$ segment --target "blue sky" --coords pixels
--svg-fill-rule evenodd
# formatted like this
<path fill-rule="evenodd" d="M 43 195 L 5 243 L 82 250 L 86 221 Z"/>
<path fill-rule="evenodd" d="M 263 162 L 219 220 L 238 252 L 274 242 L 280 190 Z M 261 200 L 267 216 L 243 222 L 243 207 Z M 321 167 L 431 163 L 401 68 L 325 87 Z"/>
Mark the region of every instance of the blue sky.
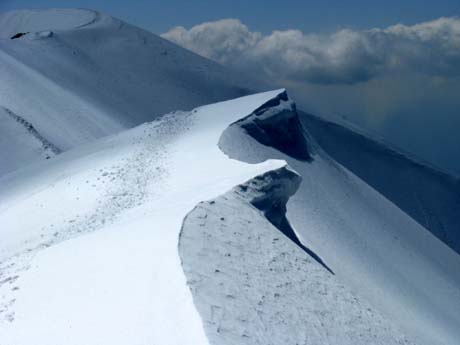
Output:
<path fill-rule="evenodd" d="M 275 29 L 283 29 L 294 28 L 307 32 L 330 32 L 345 27 L 356 29 L 363 29 L 375 27 L 384 27 L 395 23 L 413 24 L 444 16 L 451 16 L 460 15 L 460 0 L 388 0 L 384 1 L 362 0 L 323 0 L 319 1 L 297 0 L 234 0 L 230 1 L 214 0 L 201 0 L 187 1 L 175 0 L 163 1 L 141 0 L 133 1 L 111 0 L 41 0 L 0 0 L 0 11 L 23 8 L 70 7 L 86 7 L 100 10 L 157 33 L 166 31 L 173 26 L 181 25 L 188 27 L 207 21 L 211 21 L 224 18 L 237 18 L 254 30 L 267 33 Z"/>

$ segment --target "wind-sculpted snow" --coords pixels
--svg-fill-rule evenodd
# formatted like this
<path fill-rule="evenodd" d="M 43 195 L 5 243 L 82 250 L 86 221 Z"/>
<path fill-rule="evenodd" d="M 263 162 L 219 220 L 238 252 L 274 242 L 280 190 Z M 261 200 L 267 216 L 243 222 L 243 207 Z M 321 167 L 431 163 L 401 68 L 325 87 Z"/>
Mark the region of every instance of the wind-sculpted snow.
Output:
<path fill-rule="evenodd" d="M 185 218 L 180 237 L 179 250 L 184 270 L 197 308 L 203 321 L 205 331 L 211 345 L 238 344 L 264 345 L 277 344 L 338 344 L 342 345 L 375 344 L 387 345 L 394 344 L 412 344 L 396 326 L 383 317 L 380 313 L 350 291 L 284 234 L 282 229 L 284 214 L 282 209 L 290 196 L 297 190 L 300 180 L 298 175 L 287 168 L 281 168 L 258 176 L 215 199 L 200 203 Z M 276 212 L 269 202 L 280 206 Z M 270 216 L 263 210 L 272 207 Z M 253 206 L 262 204 L 261 210 Z"/>
<path fill-rule="evenodd" d="M 247 130 L 238 121 L 224 131 L 219 142 L 221 149 L 232 158 L 253 163 L 260 162 L 270 158 L 283 159 L 302 177 L 302 182 L 297 192 L 289 200 L 287 206 L 287 217 L 301 243 L 319 255 L 335 274 L 357 293 L 403 328 L 417 343 L 429 345 L 438 344 L 456 344 L 460 336 L 460 271 L 460 256 L 448 247 L 396 206 L 358 178 L 327 156 L 304 128 L 306 135 L 304 142 L 309 145 L 303 149 L 311 154 L 313 160 L 305 161 L 281 148 L 279 144 L 268 145 L 247 135 Z M 269 123 L 271 118 L 276 118 L 279 112 L 284 112 L 283 105 L 276 105 L 264 121 Z M 283 136 L 277 136 L 271 140 L 276 141 Z"/>
<path fill-rule="evenodd" d="M 230 157 L 247 162 L 254 163 L 262 161 L 270 156 L 291 157 L 303 162 L 310 163 L 313 161 L 315 153 L 315 143 L 304 129 L 301 123 L 297 112 L 295 103 L 289 99 L 287 93 L 283 92 L 282 94 L 264 104 L 246 116 L 236 121 L 223 132 L 219 140 L 219 147 Z M 259 149 L 260 145 L 253 145 L 254 140 L 263 145 L 263 149 Z"/>
<path fill-rule="evenodd" d="M 252 137 L 264 145 L 275 148 L 288 155 L 300 160 L 309 161 L 312 159 L 309 141 L 306 134 L 303 130 L 297 113 L 295 103 L 289 100 L 286 92 L 281 94 L 276 98 L 268 102 L 257 109 L 249 116 L 238 121 L 238 125 L 244 129 Z"/>
<path fill-rule="evenodd" d="M 248 93 L 246 84 L 239 83 L 233 73 L 219 65 L 175 45 L 151 33 L 98 12 L 80 9 L 14 11 L 0 15 L 0 104 L 21 116 L 49 141 L 64 151 L 152 120 L 165 113 L 181 109 L 188 110 L 198 106 L 241 96 Z M 18 160 L 15 166 L 28 164 L 29 160 Z M 17 33 L 25 33 L 20 38 L 9 39 Z"/>
<path fill-rule="evenodd" d="M 304 250 L 313 258 L 331 273 L 333 273 L 320 257 L 310 249 L 304 246 L 299 240 L 294 230 L 286 217 L 286 205 L 288 200 L 298 189 L 301 182 L 300 176 L 286 168 L 281 170 L 273 171 L 268 172 L 262 176 L 256 177 L 248 183 L 239 187 L 242 191 L 251 196 L 250 202 L 253 206 L 262 211 L 265 217 L 280 231 L 297 245 Z"/>

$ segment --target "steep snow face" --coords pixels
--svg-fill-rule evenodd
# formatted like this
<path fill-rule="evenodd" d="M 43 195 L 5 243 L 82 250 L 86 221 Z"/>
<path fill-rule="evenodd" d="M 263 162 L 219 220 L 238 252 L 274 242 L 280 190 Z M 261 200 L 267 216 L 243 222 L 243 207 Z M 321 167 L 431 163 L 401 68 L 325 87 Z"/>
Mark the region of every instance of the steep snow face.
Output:
<path fill-rule="evenodd" d="M 351 292 L 283 233 L 284 224 L 272 220 L 284 218 L 283 208 L 289 197 L 299 187 L 300 177 L 288 169 L 282 168 L 259 176 L 215 199 L 200 203 L 185 219 L 180 236 L 179 249 L 184 270 L 210 344 L 264 344 L 339 344 L 343 345 L 372 344 L 412 344 L 401 331 L 367 303 Z M 263 203 L 262 211 L 250 205 Z M 272 215 L 267 217 L 267 206 Z M 278 205 L 277 210 L 273 210 L 273 205 Z"/>
<path fill-rule="evenodd" d="M 151 120 L 162 114 L 179 109 L 189 109 L 201 105 L 241 96 L 247 92 L 245 87 L 238 84 L 233 74 L 219 65 L 183 49 L 155 35 L 98 12 L 87 10 L 67 10 L 14 11 L 0 15 L 0 105 L 21 116 L 37 130 L 51 144 L 63 151 L 93 140 Z M 16 33 L 25 33 L 16 39 L 9 39 Z M 22 144 L 12 141 L 8 147 Z"/>
<path fill-rule="evenodd" d="M 199 108 L 191 112 L 166 115 L 159 120 L 62 154 L 49 162 L 22 169 L 0 179 L 0 284 L 0 331 L 2 344 L 15 345 L 43 344 L 50 345 L 111 344 L 207 344 L 200 317 L 196 311 L 182 269 L 178 252 L 178 238 L 184 216 L 202 200 L 209 200 L 258 175 L 285 166 L 285 161 L 272 160 L 259 164 L 248 164 L 228 158 L 217 146 L 220 135 L 227 126 L 283 92 L 279 90 Z"/>
<path fill-rule="evenodd" d="M 460 338 L 460 273 L 460 256 L 384 197 L 326 155 L 307 133 L 305 139 L 310 146 L 309 151 L 312 157 L 310 161 L 300 160 L 278 149 L 279 145 L 267 145 L 247 135 L 247 130 L 238 121 L 223 133 L 219 145 L 230 157 L 254 163 L 270 158 L 284 159 L 303 178 L 300 188 L 289 200 L 287 206 L 287 217 L 301 242 L 316 253 L 340 279 L 344 281 L 359 295 L 370 301 L 372 305 L 393 320 L 419 344 L 456 344 Z M 276 109 L 283 112 L 288 101 L 283 101 L 270 110 L 276 118 Z M 270 116 L 264 122 L 270 121 Z"/>
<path fill-rule="evenodd" d="M 460 180 L 414 159 L 393 149 L 386 144 L 358 132 L 356 128 L 349 129 L 342 125 L 324 120 L 309 114 L 301 114 L 301 118 L 321 147 L 333 158 L 375 189 L 408 214 L 415 220 L 460 254 Z"/>

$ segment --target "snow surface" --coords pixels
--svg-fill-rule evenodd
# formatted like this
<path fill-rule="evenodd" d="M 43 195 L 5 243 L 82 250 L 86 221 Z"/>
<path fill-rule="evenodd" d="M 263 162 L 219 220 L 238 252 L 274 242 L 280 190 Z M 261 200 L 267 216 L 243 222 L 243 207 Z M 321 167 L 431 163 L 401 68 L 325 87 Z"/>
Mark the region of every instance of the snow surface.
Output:
<path fill-rule="evenodd" d="M 388 200 L 357 177 L 327 156 L 306 131 L 305 140 L 297 143 L 307 145 L 312 155 L 312 160 L 299 160 L 269 146 L 262 145 L 245 133 L 244 124 L 261 115 L 255 113 L 236 123 L 224 132 L 219 145 L 230 157 L 253 163 L 270 158 L 283 159 L 303 178 L 300 188 L 290 199 L 287 205 L 287 216 L 303 244 L 319 255 L 338 277 L 344 281 L 352 290 L 369 301 L 376 308 L 396 322 L 412 339 L 421 344 L 457 344 L 460 337 L 460 265 L 460 256 Z M 291 112 L 296 113 L 295 107 L 292 101 L 279 99 L 279 112 L 286 114 L 286 103 L 291 104 Z M 279 132 L 276 147 L 283 147 L 283 141 L 288 140 L 291 132 Z M 259 131 L 268 131 L 272 125 L 269 118 L 259 122 Z M 273 106 L 269 109 L 276 121 L 276 113 Z"/>
<path fill-rule="evenodd" d="M 301 119 L 312 135 L 322 148 L 332 157 L 387 198 L 458 253 L 460 253 L 460 180 L 422 162 L 411 156 L 404 154 L 372 136 L 368 133 L 362 133 L 355 128 L 348 128 L 349 124 L 340 124 L 328 121 L 309 114 L 300 113 Z"/>
<path fill-rule="evenodd" d="M 40 344 L 207 344 L 224 344 L 238 337 L 267 337 L 259 331 L 269 326 L 273 342 L 307 339 L 335 344 L 385 343 L 455 344 L 459 338 L 460 283 L 459 256 L 390 202 L 354 175 L 330 159 L 301 127 L 294 105 L 283 89 L 198 108 L 190 112 L 171 113 L 154 122 L 64 153 L 57 157 L 11 173 L 0 179 L 0 237 L 0 332 L 5 345 Z M 289 200 L 270 187 L 266 203 L 233 196 L 215 200 L 226 215 L 209 215 L 212 224 L 229 216 L 235 237 L 193 240 L 188 256 L 181 255 L 194 299 L 187 285 L 178 251 L 179 234 L 185 215 L 203 200 L 211 200 L 246 181 L 285 166 L 286 162 L 302 177 L 302 183 Z M 298 239 L 332 269 L 336 277 L 279 233 L 285 220 L 272 212 L 286 211 L 279 202 L 287 205 L 287 217 Z M 217 270 L 236 274 L 223 280 L 195 281 L 194 277 L 211 266 L 199 265 L 198 248 L 204 248 L 208 263 L 228 263 Z M 235 258 L 226 262 L 219 244 L 241 240 L 235 233 L 244 229 L 261 236 L 261 243 L 246 237 L 247 247 L 230 248 Z M 204 287 L 205 292 L 221 283 L 224 291 L 235 289 L 248 298 L 243 307 L 239 298 L 229 300 L 227 294 L 197 293 L 196 287 Z M 230 332 L 218 334 L 209 311 L 212 305 L 228 306 L 220 321 Z M 289 297 L 275 291 L 265 307 L 255 306 L 256 299 L 291 280 L 294 285 L 283 290 Z M 277 252 L 281 255 L 277 266 L 284 274 L 261 276 L 268 262 Z M 308 157 L 292 159 L 287 144 L 306 146 L 295 153 L 308 151 Z M 261 244 L 272 241 L 273 230 L 278 232 L 282 242 L 267 247 Z M 259 311 L 265 313 L 260 322 L 242 322 Z M 244 277 L 250 273 L 254 274 L 246 281 L 253 289 L 244 290 Z M 252 264 L 234 268 L 243 260 Z M 223 231 L 226 223 L 216 226 L 216 231 Z M 254 228 L 246 221 L 253 217 Z M 183 227 L 192 222 L 189 215 Z M 288 329 L 292 338 L 284 338 Z M 308 259 L 304 266 L 298 261 Z M 294 275 L 293 270 L 306 276 Z"/>
<path fill-rule="evenodd" d="M 206 339 L 180 264 L 178 252 L 178 237 L 184 216 L 199 202 L 218 196 L 236 185 L 264 172 L 284 166 L 285 162 L 271 160 L 261 164 L 251 165 L 230 159 L 219 150 L 217 143 L 221 134 L 227 126 L 281 92 L 275 91 L 199 108 L 187 114 L 170 114 L 158 121 L 135 128 L 124 133 L 63 154 L 48 164 L 37 165 L 9 175 L 0 181 L 1 265 L 0 295 L 2 299 L 0 331 L 3 344 L 145 344 L 207 344 Z M 83 236 L 73 238 L 84 232 L 93 232 Z"/>
<path fill-rule="evenodd" d="M 281 195 L 276 195 L 290 189 L 288 185 L 294 174 L 284 168 L 275 174 L 269 172 L 250 181 L 215 199 L 200 203 L 186 218 L 181 232 L 179 249 L 185 273 L 193 295 L 195 304 L 203 320 L 204 328 L 211 344 L 351 344 L 413 344 L 394 324 L 344 286 L 336 276 L 332 275 L 270 223 L 259 210 L 252 206 L 254 199 L 266 198 L 267 203 L 277 203 Z"/>
<path fill-rule="evenodd" d="M 359 141 L 334 129 L 313 125 L 309 134 L 301 125 L 294 103 L 280 90 L 170 114 L 117 135 L 113 135 L 165 113 L 242 95 L 247 91 L 236 82 L 231 72 L 152 34 L 95 11 L 85 10 L 14 11 L 0 15 L 0 159 L 0 345 L 127 344 L 221 344 L 249 333 L 266 340 L 260 330 L 268 326 L 274 343 L 300 339 L 337 344 L 411 342 L 424 345 L 458 345 L 460 334 L 460 259 L 458 252 L 458 181 L 395 153 L 368 140 Z M 220 196 L 235 186 L 287 164 L 303 178 L 298 191 L 283 203 L 283 218 L 269 213 L 281 205 L 275 202 L 269 212 L 256 209 L 238 190 Z M 197 244 L 194 236 L 183 259 L 192 298 L 178 254 L 178 239 L 184 216 L 203 200 L 213 200 L 219 209 L 201 229 L 195 228 L 212 209 L 203 203 L 188 216 L 183 229 L 208 236 Z M 335 277 L 279 233 L 288 220 L 297 240 L 335 273 Z M 235 274 L 224 279 L 208 276 L 200 282 L 193 279 L 215 263 L 226 264 L 221 269 Z M 215 316 L 208 314 L 212 302 L 228 307 L 220 320 L 230 332 L 215 334 Z M 254 306 L 255 299 L 292 280 L 296 283 L 268 299 L 267 306 Z M 219 291 L 212 295 L 213 284 L 222 284 L 249 299 L 229 298 Z M 259 236 L 262 242 L 244 241 L 225 227 L 231 219 L 231 228 Z M 275 273 L 260 274 L 276 253 L 280 254 Z M 258 323 L 251 319 L 259 310 L 265 313 Z M 366 168 L 376 151 L 379 163 Z M 222 258 L 222 248 L 231 251 L 232 259 Z M 341 166 L 325 153 L 320 145 L 346 167 Z M 9 39 L 20 31 L 26 34 L 14 40 Z M 197 251 L 204 249 L 206 266 Z M 270 243 L 275 231 L 281 240 Z M 306 277 L 295 276 L 291 269 L 304 273 Z"/>
<path fill-rule="evenodd" d="M 198 106 L 241 96 L 247 94 L 246 87 L 237 83 L 234 74 L 219 65 L 175 45 L 153 34 L 96 11 L 79 9 L 53 9 L 49 10 L 29 10 L 8 12 L 0 15 L 0 107 L 6 108 L 19 115 L 30 124 L 49 142 L 62 151 L 152 120 L 161 115 L 174 110 L 188 110 Z M 13 140 L 8 143 L 8 150 L 26 151 L 27 147 L 22 146 L 22 142 Z M 8 170 L 29 164 L 29 160 L 18 160 Z M 9 38 L 19 32 L 27 34 L 13 40 Z"/>

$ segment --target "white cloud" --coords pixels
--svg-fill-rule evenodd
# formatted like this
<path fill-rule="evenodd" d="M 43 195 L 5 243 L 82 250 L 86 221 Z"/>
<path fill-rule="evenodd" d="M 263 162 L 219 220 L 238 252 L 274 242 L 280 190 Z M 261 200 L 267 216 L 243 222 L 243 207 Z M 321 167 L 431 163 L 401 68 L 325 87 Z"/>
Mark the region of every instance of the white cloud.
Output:
<path fill-rule="evenodd" d="M 205 23 L 195 26 L 188 30 L 180 26 L 174 28 L 161 36 L 199 54 L 222 63 L 229 63 L 234 59 L 239 57 L 248 49 L 254 47 L 261 37 L 260 34 L 249 31 L 248 27 L 235 19 L 225 19 L 217 21 Z"/>
<path fill-rule="evenodd" d="M 410 26 L 400 24 L 381 29 L 358 31 L 346 29 L 327 35 L 305 34 L 298 30 L 275 31 L 268 35 L 250 31 L 247 26 L 236 19 L 227 19 L 200 24 L 189 29 L 177 27 L 162 35 L 162 36 L 199 54 L 224 64 L 231 65 L 257 72 L 267 77 L 323 84 L 352 84 L 369 80 L 390 73 L 397 74 L 414 72 L 436 77 L 460 76 L 460 18 L 439 18 L 439 19 Z"/>

